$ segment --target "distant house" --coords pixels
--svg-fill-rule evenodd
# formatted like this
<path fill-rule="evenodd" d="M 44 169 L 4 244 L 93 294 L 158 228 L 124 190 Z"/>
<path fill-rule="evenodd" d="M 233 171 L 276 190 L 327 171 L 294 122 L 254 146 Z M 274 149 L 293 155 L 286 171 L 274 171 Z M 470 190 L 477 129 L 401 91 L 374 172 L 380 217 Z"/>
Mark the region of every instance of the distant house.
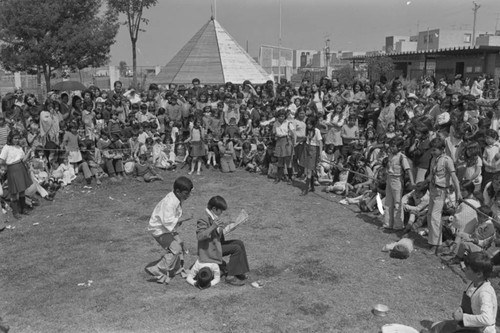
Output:
<path fill-rule="evenodd" d="M 494 75 L 497 80 L 500 78 L 500 46 L 486 46 L 482 45 L 478 46 L 456 47 L 435 50 L 413 51 L 385 54 L 395 62 L 395 72 L 393 76 L 402 76 L 408 78 L 418 78 L 427 75 L 433 75 L 437 78 L 451 78 L 458 74 L 468 77 L 474 77 L 484 73 Z M 372 56 L 356 56 L 345 58 L 354 64 L 364 62 L 369 57 L 377 57 L 377 54 Z"/>

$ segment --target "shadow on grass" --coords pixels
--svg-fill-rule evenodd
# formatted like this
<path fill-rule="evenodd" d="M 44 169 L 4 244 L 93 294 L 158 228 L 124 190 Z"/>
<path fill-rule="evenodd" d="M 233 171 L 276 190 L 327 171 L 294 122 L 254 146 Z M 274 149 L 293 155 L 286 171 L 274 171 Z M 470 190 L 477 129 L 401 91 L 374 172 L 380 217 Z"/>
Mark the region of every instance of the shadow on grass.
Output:
<path fill-rule="evenodd" d="M 357 214 L 356 217 L 359 218 L 365 222 L 365 223 L 373 225 L 377 227 L 381 227 L 382 225 L 380 221 L 377 216 L 371 215 L 367 213 L 361 212 Z"/>
<path fill-rule="evenodd" d="M 314 303 L 302 305 L 301 305 L 297 307 L 300 312 L 305 315 L 312 316 L 310 315 L 317 317 L 325 315 L 330 308 L 330 305 L 323 303 L 318 302 Z"/>
<path fill-rule="evenodd" d="M 340 277 L 337 273 L 332 270 L 330 266 L 324 265 L 321 260 L 317 259 L 306 258 L 298 262 L 293 265 L 293 271 L 302 279 L 306 279 L 311 281 L 323 283 L 338 284 L 340 281 Z"/>

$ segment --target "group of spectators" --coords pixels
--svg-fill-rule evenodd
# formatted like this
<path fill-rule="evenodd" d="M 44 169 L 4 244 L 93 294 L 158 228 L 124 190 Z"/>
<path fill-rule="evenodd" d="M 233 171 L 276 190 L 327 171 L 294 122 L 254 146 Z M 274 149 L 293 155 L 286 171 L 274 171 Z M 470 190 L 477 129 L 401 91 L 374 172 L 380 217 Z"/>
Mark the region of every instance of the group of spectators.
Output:
<path fill-rule="evenodd" d="M 0 170 L 3 206 L 9 201 L 14 217 L 19 218 L 37 204 L 36 193 L 50 201 L 59 188 L 80 180 L 85 186 L 100 185 L 104 177 L 111 183 L 131 178 L 147 182 L 163 179 L 160 171 L 187 168 L 188 175 L 212 168 L 231 173 L 238 168 L 301 188 L 301 195 L 306 195 L 320 185 L 325 185 L 324 190 L 344 196 L 341 204 L 357 204 L 362 211 L 384 214 L 384 230 L 404 235 L 413 231 L 428 236 L 428 253 L 452 256 L 447 260 L 450 264 L 467 262 L 467 256 L 473 253 L 487 253 L 493 264 L 500 264 L 500 256 L 496 254 L 496 230 L 500 225 L 500 106 L 497 82 L 483 75 L 471 80 L 457 76 L 449 80 L 426 77 L 409 86 L 404 79 L 342 82 L 335 78 L 323 78 L 318 82 L 310 82 L 306 79 L 296 86 L 286 82 L 255 85 L 248 81 L 238 84 L 208 85 L 194 78 L 191 85 L 150 86 L 147 91 L 124 90 L 121 82 L 117 81 L 109 92 L 93 86 L 82 92 L 50 92 L 43 103 L 20 89 L 3 97 L 0 118 Z M 481 270 L 486 278 L 492 272 Z"/>

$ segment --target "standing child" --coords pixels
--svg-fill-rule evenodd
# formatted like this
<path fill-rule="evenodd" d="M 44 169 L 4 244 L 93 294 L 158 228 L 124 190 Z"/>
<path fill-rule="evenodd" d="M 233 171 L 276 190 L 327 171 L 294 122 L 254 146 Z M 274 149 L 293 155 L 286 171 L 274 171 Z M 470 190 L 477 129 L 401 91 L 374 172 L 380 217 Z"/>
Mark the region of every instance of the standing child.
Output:
<path fill-rule="evenodd" d="M 438 254 L 442 241 L 442 212 L 449 187 L 453 184 L 457 202 L 462 200 L 459 182 L 457 178 L 453 161 L 445 152 L 445 141 L 441 138 L 434 138 L 430 143 L 432 159 L 431 158 L 430 171 L 425 181 L 429 184 L 429 209 L 427 219 L 429 230 L 429 235 L 428 239 L 429 247 L 428 254 Z"/>
<path fill-rule="evenodd" d="M 74 122 L 69 125 L 69 130 L 64 135 L 62 142 L 62 147 L 65 148 L 68 155 L 68 161 L 72 164 L 73 168 L 77 170 L 77 164 L 82 161 L 82 156 L 79 148 L 78 127 Z"/>
<path fill-rule="evenodd" d="M 220 161 L 221 165 L 221 171 L 225 173 L 230 172 L 234 172 L 236 168 L 234 163 L 235 155 L 234 146 L 232 140 L 230 140 L 229 136 L 226 132 L 223 137 L 222 141 L 219 141 L 218 146 L 221 157 Z"/>
<path fill-rule="evenodd" d="M 201 126 L 201 122 L 199 118 L 195 118 L 194 125 L 190 132 L 190 137 L 184 142 L 188 143 L 189 142 L 191 146 L 190 156 L 192 156 L 191 169 L 188 173 L 190 176 L 194 171 L 196 165 L 197 169 L 197 175 L 200 175 L 201 170 L 202 158 L 206 156 L 204 140 L 203 129 Z"/>
<path fill-rule="evenodd" d="M 480 191 L 481 186 L 482 182 L 482 168 L 483 164 L 482 160 L 480 156 L 481 150 L 479 143 L 474 141 L 467 143 L 464 152 L 465 168 L 462 180 L 470 180 L 474 185 L 474 191 Z"/>
<path fill-rule="evenodd" d="M 345 157 L 349 156 L 353 150 L 353 146 L 356 142 L 359 137 L 359 129 L 356 123 L 357 119 L 355 115 L 350 114 L 348 118 L 348 122 L 342 126 L 341 134 L 343 143 L 342 151 L 342 155 Z"/>
<path fill-rule="evenodd" d="M 306 177 L 305 186 L 302 191 L 301 195 L 307 195 L 309 189 L 314 193 L 314 173 L 318 164 L 323 145 L 322 138 L 320 130 L 316 126 L 316 119 L 312 117 L 308 117 L 306 121 L 306 139 L 305 144 L 299 164 L 304 168 Z"/>
<path fill-rule="evenodd" d="M 384 208 L 385 209 L 383 229 L 398 231 L 404 229 L 404 225 L 403 221 L 404 217 L 404 211 L 401 202 L 404 189 L 404 178 L 405 174 L 408 174 L 412 187 L 414 184 L 414 179 L 411 170 L 410 164 L 406 156 L 401 152 L 404 144 L 404 139 L 400 137 L 391 139 L 389 143 L 389 153 L 387 175 L 386 194 Z"/>
<path fill-rule="evenodd" d="M 208 133 L 210 134 L 207 134 L 207 151 L 208 149 L 207 156 L 207 165 L 206 163 L 207 169 L 209 166 L 211 162 L 214 168 L 217 166 L 217 162 L 218 146 L 216 141 L 212 133 Z"/>
<path fill-rule="evenodd" d="M 93 140 L 95 137 L 94 121 L 95 115 L 94 111 L 92 109 L 92 103 L 84 103 L 83 105 L 82 118 L 82 122 L 84 126 L 85 134 L 85 138 Z"/>
<path fill-rule="evenodd" d="M 183 267 L 183 244 L 177 232 L 182 223 L 192 218 L 191 217 L 181 220 L 182 212 L 182 203 L 190 197 L 193 186 L 192 181 L 186 177 L 180 177 L 175 180 L 173 187 L 173 191 L 167 194 L 156 206 L 149 221 L 149 226 L 148 230 L 151 231 L 154 238 L 167 253 L 154 265 L 146 267 L 147 272 L 152 275 L 158 283 L 168 283 L 173 276 Z"/>
<path fill-rule="evenodd" d="M 485 132 L 485 140 L 487 145 L 484 149 L 483 156 L 483 162 L 484 168 L 483 172 L 482 187 L 485 187 L 488 182 L 492 179 L 495 174 L 500 172 L 500 162 L 498 156 L 499 151 L 500 153 L 500 144 L 498 141 L 499 135 L 495 130 L 489 129 Z"/>

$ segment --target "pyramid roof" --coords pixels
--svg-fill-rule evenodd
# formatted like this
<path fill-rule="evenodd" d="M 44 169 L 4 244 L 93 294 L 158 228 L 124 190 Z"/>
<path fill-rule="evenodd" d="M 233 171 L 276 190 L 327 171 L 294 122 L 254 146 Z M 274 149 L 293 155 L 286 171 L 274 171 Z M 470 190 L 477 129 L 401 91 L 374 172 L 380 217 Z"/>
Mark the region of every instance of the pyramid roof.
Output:
<path fill-rule="evenodd" d="M 228 82 L 240 84 L 247 80 L 257 84 L 264 83 L 272 78 L 236 41 L 215 19 L 210 19 L 184 46 L 162 70 L 157 76 L 155 81 L 159 83 L 190 84 L 194 78 L 199 78 L 202 84 L 222 84 Z"/>

